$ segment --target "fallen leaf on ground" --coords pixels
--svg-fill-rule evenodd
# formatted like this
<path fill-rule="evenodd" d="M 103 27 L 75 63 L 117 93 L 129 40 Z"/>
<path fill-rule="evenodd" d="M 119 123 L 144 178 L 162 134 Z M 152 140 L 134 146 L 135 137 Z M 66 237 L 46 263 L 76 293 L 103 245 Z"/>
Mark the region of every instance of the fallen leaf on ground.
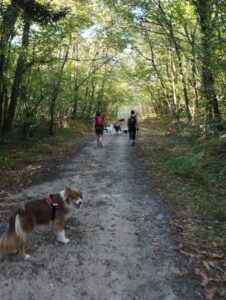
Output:
<path fill-rule="evenodd" d="M 194 253 L 190 253 L 183 250 L 180 250 L 180 253 L 185 255 L 186 256 L 191 258 L 195 258 L 196 256 Z"/>
<path fill-rule="evenodd" d="M 208 271 L 210 270 L 210 266 L 208 262 L 206 261 L 202 261 L 203 264 Z"/>
<path fill-rule="evenodd" d="M 215 297 L 217 290 L 216 288 L 211 288 L 213 289 L 209 289 L 205 291 L 205 299 L 208 300 L 214 300 L 215 298 Z"/>
<path fill-rule="evenodd" d="M 202 270 L 198 268 L 195 269 L 195 274 L 203 278 L 203 279 L 207 279 L 208 281 L 208 277 L 206 273 Z"/>
<path fill-rule="evenodd" d="M 174 266 L 171 266 L 170 269 L 171 272 L 178 275 L 182 276 L 188 274 L 188 271 L 184 269 L 182 269 L 182 270 Z"/>

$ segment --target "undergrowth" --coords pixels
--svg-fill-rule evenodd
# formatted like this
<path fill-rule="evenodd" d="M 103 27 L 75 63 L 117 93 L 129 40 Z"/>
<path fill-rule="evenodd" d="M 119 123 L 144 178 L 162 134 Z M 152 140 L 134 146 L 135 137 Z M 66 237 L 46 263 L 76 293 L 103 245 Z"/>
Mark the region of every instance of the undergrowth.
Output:
<path fill-rule="evenodd" d="M 207 247 L 218 244 L 217 250 L 224 252 L 226 249 L 226 138 L 221 139 L 213 134 L 202 132 L 198 127 L 181 124 L 177 124 L 177 128 L 172 134 L 168 134 L 167 128 L 163 123 L 158 120 L 153 120 L 145 124 L 142 134 L 141 146 L 147 162 L 152 169 L 153 176 L 162 180 L 156 180 L 161 193 L 173 211 L 181 217 L 185 219 L 195 220 L 196 226 L 192 226 L 189 234 L 189 238 L 193 243 L 195 239 L 203 241 L 194 247 L 204 246 Z"/>
<path fill-rule="evenodd" d="M 14 183 L 15 185 L 17 181 L 16 177 L 21 176 L 20 171 L 25 168 L 35 170 L 37 165 L 56 155 L 60 155 L 74 145 L 78 144 L 90 135 L 90 124 L 83 124 L 82 122 L 78 124 L 74 124 L 74 128 L 56 128 L 54 135 L 50 136 L 45 132 L 49 132 L 46 127 L 44 132 L 42 128 L 36 131 L 34 136 L 27 138 L 21 138 L 21 135 L 16 131 L 10 134 L 4 135 L 0 135 L 0 184 L 2 188 L 9 186 Z"/>

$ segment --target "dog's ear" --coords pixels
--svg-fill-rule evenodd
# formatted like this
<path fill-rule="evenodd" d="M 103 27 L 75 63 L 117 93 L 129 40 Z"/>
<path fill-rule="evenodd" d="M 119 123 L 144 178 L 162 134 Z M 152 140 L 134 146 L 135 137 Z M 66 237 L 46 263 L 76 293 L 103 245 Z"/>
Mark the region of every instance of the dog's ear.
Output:
<path fill-rule="evenodd" d="M 82 192 L 79 190 L 77 190 L 77 195 L 78 193 L 79 198 L 83 199 Z"/>
<path fill-rule="evenodd" d="M 67 196 L 71 194 L 71 189 L 69 187 L 65 186 L 64 187 L 65 195 Z"/>

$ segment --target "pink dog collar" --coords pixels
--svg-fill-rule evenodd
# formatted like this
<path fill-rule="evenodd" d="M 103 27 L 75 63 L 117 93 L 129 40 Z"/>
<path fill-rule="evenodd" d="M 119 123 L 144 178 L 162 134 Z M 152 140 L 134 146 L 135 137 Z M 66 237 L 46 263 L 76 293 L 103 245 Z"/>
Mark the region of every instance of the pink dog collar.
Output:
<path fill-rule="evenodd" d="M 46 199 L 48 204 L 51 205 L 53 204 L 53 201 L 51 195 L 48 195 L 47 199 Z"/>

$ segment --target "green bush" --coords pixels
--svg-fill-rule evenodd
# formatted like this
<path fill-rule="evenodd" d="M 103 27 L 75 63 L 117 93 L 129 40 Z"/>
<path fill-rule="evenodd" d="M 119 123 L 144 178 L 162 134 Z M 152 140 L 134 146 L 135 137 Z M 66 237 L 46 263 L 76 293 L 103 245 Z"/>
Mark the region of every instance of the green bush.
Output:
<path fill-rule="evenodd" d="M 198 165 L 202 160 L 204 155 L 203 152 L 202 152 L 192 156 L 179 156 L 175 158 L 171 159 L 170 163 L 169 164 L 169 171 L 175 174 L 186 176 L 189 176 L 193 174 Z"/>
<path fill-rule="evenodd" d="M 52 154 L 54 150 L 52 146 L 48 144 L 39 144 L 37 148 L 36 146 L 36 150 L 41 154 L 45 154 L 43 155 L 48 154 Z"/>
<path fill-rule="evenodd" d="M 221 209 L 219 210 L 218 210 L 214 213 L 214 217 L 219 221 L 224 222 L 226 221 L 226 211 L 225 211 Z"/>
<path fill-rule="evenodd" d="M 226 146 L 226 140 L 221 139 L 217 138 L 213 138 L 211 139 L 203 140 L 200 144 L 199 140 L 198 142 L 193 149 L 194 152 L 196 153 L 200 152 L 204 152 L 206 157 L 210 158 L 211 157 L 215 158 L 216 159 L 222 156 L 226 158 L 226 150 L 225 152 Z M 223 160 L 225 159 L 223 158 L 222 158 Z"/>
<path fill-rule="evenodd" d="M 189 125 L 184 126 L 184 127 L 181 131 L 181 136 L 188 137 L 197 138 L 203 135 L 203 130 L 198 126 L 189 124 Z"/>
<path fill-rule="evenodd" d="M 226 147 L 226 140 L 220 139 L 218 138 L 214 138 L 216 139 L 212 139 L 206 142 L 204 146 L 206 147 L 206 152 L 209 152 L 211 154 L 215 154 L 219 155 L 220 154 L 225 154 L 226 150 L 225 151 Z"/>
<path fill-rule="evenodd" d="M 12 163 L 11 160 L 4 156 L 0 156 L 0 164 L 2 168 L 11 169 L 14 165 L 13 161 Z"/>
<path fill-rule="evenodd" d="M 61 144 L 65 142 L 65 141 L 64 137 L 57 135 L 52 137 L 51 136 L 50 140 L 52 143 L 57 144 Z"/>

